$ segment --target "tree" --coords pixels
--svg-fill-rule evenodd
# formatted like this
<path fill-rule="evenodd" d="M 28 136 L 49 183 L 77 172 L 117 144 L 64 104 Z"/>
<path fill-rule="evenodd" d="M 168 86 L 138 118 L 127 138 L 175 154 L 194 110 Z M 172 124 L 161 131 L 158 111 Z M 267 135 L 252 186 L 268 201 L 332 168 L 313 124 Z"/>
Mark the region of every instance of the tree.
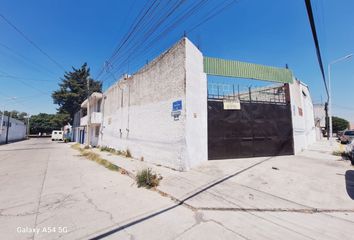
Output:
<path fill-rule="evenodd" d="M 41 114 L 31 116 L 30 121 L 30 133 L 32 134 L 45 133 L 50 133 L 54 130 L 59 130 L 70 121 L 70 116 L 67 114 L 53 114 L 39 113 Z"/>
<path fill-rule="evenodd" d="M 64 77 L 59 85 L 59 89 L 53 92 L 52 96 L 54 103 L 59 105 L 58 113 L 63 114 L 69 114 L 70 118 L 70 121 L 72 121 L 75 113 L 79 111 L 81 107 L 81 103 L 90 95 L 94 92 L 102 92 L 102 86 L 101 82 L 94 80 L 90 78 L 90 68 L 87 67 L 87 63 L 85 63 L 78 69 L 72 67 L 73 71 L 69 72 L 65 72 Z M 89 91 L 87 91 L 87 81 L 89 81 Z"/>
<path fill-rule="evenodd" d="M 10 116 L 10 114 L 12 118 L 17 119 L 24 122 L 26 121 L 26 117 L 29 115 L 25 112 L 20 112 L 16 110 L 8 111 L 5 110 L 4 112 L 6 116 Z M 2 114 L 1 110 L 0 113 L 1 114 Z"/>
<path fill-rule="evenodd" d="M 332 119 L 332 124 L 333 132 L 336 133 L 339 131 L 342 131 L 349 128 L 349 122 L 346 120 L 342 118 L 333 116 Z"/>

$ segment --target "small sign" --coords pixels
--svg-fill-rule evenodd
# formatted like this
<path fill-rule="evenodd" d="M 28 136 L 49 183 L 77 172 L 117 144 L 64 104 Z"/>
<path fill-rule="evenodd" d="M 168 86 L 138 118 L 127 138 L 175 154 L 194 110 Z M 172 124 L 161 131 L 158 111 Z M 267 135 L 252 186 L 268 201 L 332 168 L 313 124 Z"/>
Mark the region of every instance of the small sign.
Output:
<path fill-rule="evenodd" d="M 240 110 L 241 108 L 240 101 L 237 99 L 227 99 L 223 100 L 223 106 L 224 110 Z"/>
<path fill-rule="evenodd" d="M 178 100 L 178 101 L 173 102 L 172 107 L 172 111 L 178 111 L 182 110 L 182 100 Z"/>
<path fill-rule="evenodd" d="M 181 116 L 181 111 L 172 111 L 171 114 L 172 117 L 174 117 L 174 121 L 178 121 L 179 119 L 180 114 Z"/>

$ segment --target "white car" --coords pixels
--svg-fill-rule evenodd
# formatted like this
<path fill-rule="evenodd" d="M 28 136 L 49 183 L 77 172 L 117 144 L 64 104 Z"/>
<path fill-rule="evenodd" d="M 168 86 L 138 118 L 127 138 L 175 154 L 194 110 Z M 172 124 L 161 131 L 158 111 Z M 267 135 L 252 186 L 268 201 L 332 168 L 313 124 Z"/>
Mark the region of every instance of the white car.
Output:
<path fill-rule="evenodd" d="M 53 132 L 52 130 L 51 140 L 54 141 L 64 141 L 64 132 L 60 130 L 54 130 Z"/>

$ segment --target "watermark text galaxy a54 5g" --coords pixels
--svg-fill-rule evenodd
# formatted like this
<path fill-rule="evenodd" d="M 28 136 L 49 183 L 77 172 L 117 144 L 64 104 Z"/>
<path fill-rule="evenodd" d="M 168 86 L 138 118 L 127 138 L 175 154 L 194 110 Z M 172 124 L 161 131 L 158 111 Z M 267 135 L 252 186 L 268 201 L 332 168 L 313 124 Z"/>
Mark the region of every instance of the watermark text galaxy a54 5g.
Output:
<path fill-rule="evenodd" d="M 19 233 L 31 233 L 35 234 L 46 233 L 67 233 L 68 231 L 68 227 L 58 226 L 60 227 L 55 226 L 37 227 L 34 228 L 30 227 L 22 227 L 20 226 L 16 228 L 16 232 Z"/>

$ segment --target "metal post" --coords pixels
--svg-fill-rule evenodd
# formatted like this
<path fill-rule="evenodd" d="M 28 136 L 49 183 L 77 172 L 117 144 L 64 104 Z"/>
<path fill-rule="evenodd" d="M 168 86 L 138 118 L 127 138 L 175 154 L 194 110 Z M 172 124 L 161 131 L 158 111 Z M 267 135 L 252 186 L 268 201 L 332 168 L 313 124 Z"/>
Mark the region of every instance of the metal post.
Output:
<path fill-rule="evenodd" d="M 27 140 L 29 137 L 30 133 L 30 129 L 29 122 L 30 116 L 27 116 Z"/>
<path fill-rule="evenodd" d="M 327 140 L 329 140 L 329 123 L 328 108 L 328 102 L 325 102 L 325 108 L 324 106 L 325 114 L 325 128 L 327 132 Z"/>
<path fill-rule="evenodd" d="M 249 87 L 249 102 L 251 102 L 252 101 L 251 96 L 251 87 Z"/>
<path fill-rule="evenodd" d="M 350 54 L 340 58 L 333 61 L 328 64 L 328 99 L 329 119 L 329 131 L 330 143 L 332 146 L 333 142 L 332 137 L 333 137 L 333 133 L 332 116 L 332 101 L 331 84 L 331 64 L 334 64 L 352 57 L 353 55 L 354 54 Z"/>
<path fill-rule="evenodd" d="M 328 83 L 329 99 L 328 103 L 329 121 L 329 139 L 332 146 L 333 129 L 332 122 L 332 102 L 331 85 L 331 64 L 328 64 Z"/>
<path fill-rule="evenodd" d="M 1 121 L 0 126 L 0 135 L 2 135 L 2 131 L 4 118 L 5 110 L 5 106 L 3 109 Z"/>
<path fill-rule="evenodd" d="M 88 76 L 87 78 L 87 146 L 90 146 L 90 116 L 91 118 L 90 113 L 90 97 L 89 88 L 90 80 Z"/>
<path fill-rule="evenodd" d="M 8 138 L 9 132 L 10 118 L 12 117 L 12 113 L 11 111 L 10 116 L 8 116 L 7 124 L 7 128 L 6 135 L 5 144 L 8 144 Z"/>
<path fill-rule="evenodd" d="M 238 97 L 240 101 L 240 94 L 239 83 L 238 85 Z"/>

